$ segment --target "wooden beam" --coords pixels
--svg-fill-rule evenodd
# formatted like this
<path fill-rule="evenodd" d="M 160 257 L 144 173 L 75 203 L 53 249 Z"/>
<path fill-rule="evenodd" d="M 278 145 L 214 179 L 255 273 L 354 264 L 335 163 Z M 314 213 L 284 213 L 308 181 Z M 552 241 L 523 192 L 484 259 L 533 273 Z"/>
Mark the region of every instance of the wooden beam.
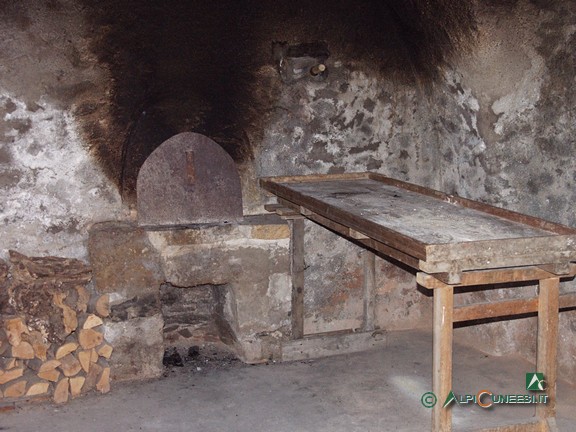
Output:
<path fill-rule="evenodd" d="M 381 253 L 386 256 L 390 257 L 412 268 L 416 268 L 418 264 L 418 259 L 387 245 L 370 238 L 366 238 L 362 239 L 353 239 L 365 246 Z M 306 218 L 315 222 L 324 227 L 336 232 L 346 238 L 353 238 L 349 236 L 349 228 L 315 213 L 311 213 L 306 216 Z M 292 204 L 285 200 L 281 199 L 278 200 L 286 206 L 296 206 Z"/>
<path fill-rule="evenodd" d="M 432 245 L 426 245 L 425 250 L 426 257 L 422 262 L 421 269 L 429 273 L 443 272 L 448 270 L 441 269 L 443 265 L 453 263 L 458 265 L 463 270 L 486 269 L 500 267 L 507 267 L 531 265 L 544 265 L 552 263 L 567 264 L 571 261 L 576 261 L 576 251 L 573 244 L 576 240 L 576 235 L 556 235 L 552 233 L 547 236 L 504 239 L 480 240 L 475 241 Z"/>
<path fill-rule="evenodd" d="M 260 186 L 265 189 L 267 189 L 271 183 L 295 183 L 312 182 L 323 181 L 346 180 L 362 179 L 369 178 L 370 173 L 366 172 L 359 172 L 355 173 L 327 174 L 317 174 L 293 176 L 264 177 L 259 179 Z"/>
<path fill-rule="evenodd" d="M 350 228 L 348 236 L 352 238 L 360 240 L 365 239 L 369 239 L 370 237 L 360 232 Z"/>
<path fill-rule="evenodd" d="M 375 254 L 368 250 L 363 250 L 364 272 L 363 292 L 364 296 L 363 301 L 363 331 L 372 331 L 375 327 Z"/>
<path fill-rule="evenodd" d="M 417 259 L 400 251 L 396 249 L 374 240 L 364 241 L 366 240 L 360 240 L 360 242 L 374 250 L 375 250 L 388 257 L 396 260 L 412 268 L 416 268 L 417 264 Z"/>
<path fill-rule="evenodd" d="M 325 203 L 318 199 L 306 195 L 295 190 L 290 187 L 289 183 L 278 182 L 278 180 L 271 179 L 266 181 L 261 181 L 261 186 L 278 197 L 280 203 L 287 201 L 294 203 L 293 205 L 301 206 L 316 214 L 323 216 L 362 233 L 371 238 L 403 251 L 420 259 L 426 259 L 426 245 L 419 241 L 406 235 L 400 233 L 395 230 L 387 228 L 373 221 L 359 217 L 352 213 Z"/>
<path fill-rule="evenodd" d="M 557 263 L 555 264 L 548 264 L 538 265 L 538 267 L 552 274 L 560 276 L 567 275 L 571 273 L 571 263 Z"/>
<path fill-rule="evenodd" d="M 535 281 L 549 278 L 554 276 L 554 275 L 536 266 L 520 267 L 497 269 L 470 271 L 462 272 L 460 283 L 454 285 L 454 287 L 497 284 L 518 282 Z M 431 289 L 443 288 L 447 284 L 436 277 L 435 274 L 430 274 L 423 272 L 417 272 L 417 283 L 424 287 Z M 573 277 L 576 273 L 576 264 L 571 263 L 569 274 L 560 277 Z"/>
<path fill-rule="evenodd" d="M 443 401 L 447 398 L 452 386 L 452 356 L 453 334 L 453 288 L 449 285 L 434 291 L 433 332 L 433 392 L 437 396 L 438 400 L 432 411 L 432 428 L 433 432 L 450 432 L 452 429 L 452 421 L 451 410 L 443 408 Z"/>
<path fill-rule="evenodd" d="M 451 271 L 453 272 L 435 273 L 433 274 L 435 278 L 448 285 L 457 285 L 461 283 L 461 280 L 462 272 L 458 271 Z"/>
<path fill-rule="evenodd" d="M 557 354 L 558 334 L 559 316 L 558 312 L 559 306 L 559 278 L 552 278 L 541 280 L 539 284 L 538 330 L 537 360 L 536 371 L 543 373 L 546 381 L 546 393 L 548 396 L 548 404 L 538 404 L 536 408 L 536 414 L 544 423 L 549 418 L 555 417 L 556 407 Z"/>
<path fill-rule="evenodd" d="M 304 218 L 296 209 L 288 207 L 280 203 L 275 203 L 273 204 L 268 204 L 264 205 L 265 210 L 270 212 L 275 213 L 283 219 L 291 219 Z"/>
<path fill-rule="evenodd" d="M 472 320 L 505 316 L 510 316 L 538 312 L 538 297 L 532 298 L 517 299 L 501 301 L 496 303 L 492 302 L 483 302 L 454 308 L 454 322 L 468 321 Z M 566 308 L 571 308 L 576 307 L 576 293 L 567 293 L 559 296 L 559 310 Z"/>
<path fill-rule="evenodd" d="M 517 315 L 538 311 L 538 298 L 508 300 L 495 303 L 491 302 L 485 302 L 464 306 L 456 307 L 454 311 L 454 322 L 458 322 L 497 317 L 512 315 Z"/>
<path fill-rule="evenodd" d="M 276 214 L 281 217 L 287 219 L 294 219 L 303 218 L 301 214 L 300 213 L 288 208 L 283 207 L 276 210 Z"/>
<path fill-rule="evenodd" d="M 289 222 L 291 230 L 291 240 L 290 244 L 292 293 L 291 306 L 292 338 L 299 339 L 303 337 L 304 333 L 304 269 L 305 265 L 304 258 L 304 219 L 296 219 Z"/>
<path fill-rule="evenodd" d="M 276 210 L 283 207 L 284 206 L 278 203 L 271 203 L 269 204 L 265 204 L 264 207 L 265 210 L 272 213 L 276 212 Z"/>
<path fill-rule="evenodd" d="M 386 334 L 382 332 L 362 332 L 340 331 L 320 334 L 308 335 L 301 339 L 282 342 L 282 361 L 291 361 L 318 358 L 333 355 L 360 352 L 375 348 L 380 348 L 386 346 Z"/>

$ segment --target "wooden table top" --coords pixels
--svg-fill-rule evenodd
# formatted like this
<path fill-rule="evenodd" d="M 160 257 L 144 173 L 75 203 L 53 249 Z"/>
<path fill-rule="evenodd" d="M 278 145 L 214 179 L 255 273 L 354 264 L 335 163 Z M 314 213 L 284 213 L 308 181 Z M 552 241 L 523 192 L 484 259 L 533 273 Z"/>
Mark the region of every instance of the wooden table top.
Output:
<path fill-rule="evenodd" d="M 384 244 L 419 260 L 417 267 L 422 270 L 432 272 L 442 272 L 530 265 L 567 263 L 576 260 L 576 229 L 487 205 L 385 177 L 374 173 L 354 173 L 342 175 L 325 175 L 266 178 L 261 180 L 262 187 L 279 197 L 283 203 L 305 215 L 318 215 L 354 230 L 377 242 Z"/>

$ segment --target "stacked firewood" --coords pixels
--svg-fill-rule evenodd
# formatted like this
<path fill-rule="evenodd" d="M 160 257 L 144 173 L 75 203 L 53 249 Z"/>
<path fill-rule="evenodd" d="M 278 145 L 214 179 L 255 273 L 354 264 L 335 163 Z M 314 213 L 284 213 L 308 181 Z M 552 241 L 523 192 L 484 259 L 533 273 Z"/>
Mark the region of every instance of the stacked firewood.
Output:
<path fill-rule="evenodd" d="M 110 389 L 110 370 L 108 360 L 112 354 L 112 347 L 104 340 L 103 321 L 110 313 L 108 295 L 97 296 L 90 289 L 89 284 L 91 277 L 90 267 L 78 260 L 53 257 L 28 257 L 10 250 L 10 266 L 0 261 L 0 399 L 5 400 L 39 397 L 52 397 L 54 402 L 61 403 L 95 389 L 106 394 Z"/>

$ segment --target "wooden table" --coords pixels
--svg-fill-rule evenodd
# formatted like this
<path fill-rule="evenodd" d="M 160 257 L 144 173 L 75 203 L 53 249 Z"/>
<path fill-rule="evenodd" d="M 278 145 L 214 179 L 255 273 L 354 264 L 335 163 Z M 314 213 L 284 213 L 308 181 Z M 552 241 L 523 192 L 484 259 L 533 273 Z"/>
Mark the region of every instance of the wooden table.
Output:
<path fill-rule="evenodd" d="M 453 323 L 457 322 L 538 312 L 537 359 L 536 370 L 545 374 L 549 404 L 537 404 L 536 418 L 525 423 L 490 429 L 496 431 L 555 431 L 556 377 L 556 362 L 559 308 L 576 307 L 576 294 L 559 295 L 559 279 L 576 275 L 576 229 L 447 194 L 373 173 L 346 174 L 263 178 L 260 185 L 278 198 L 278 204 L 268 205 L 267 209 L 291 220 L 292 298 L 292 336 L 297 339 L 304 337 L 304 229 L 303 218 L 309 219 L 371 250 L 405 264 L 416 270 L 417 283 L 433 291 L 434 301 L 433 326 L 433 391 L 439 400 L 432 410 L 432 431 L 450 431 L 452 427 L 451 410 L 441 407 L 452 387 L 452 357 Z M 539 281 L 538 297 L 488 302 L 454 307 L 454 288 L 529 281 Z M 370 254 L 365 261 L 364 329 L 374 329 L 374 255 Z"/>

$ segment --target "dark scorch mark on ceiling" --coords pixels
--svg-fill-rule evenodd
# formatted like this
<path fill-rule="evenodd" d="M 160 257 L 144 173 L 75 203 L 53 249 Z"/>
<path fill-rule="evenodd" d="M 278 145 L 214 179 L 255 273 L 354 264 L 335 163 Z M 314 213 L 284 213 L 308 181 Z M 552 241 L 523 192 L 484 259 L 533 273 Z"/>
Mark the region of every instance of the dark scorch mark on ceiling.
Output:
<path fill-rule="evenodd" d="M 134 201 L 137 171 L 150 153 L 167 138 L 182 131 L 200 132 L 214 139 L 239 163 L 249 160 L 267 123 L 267 117 L 283 85 L 278 77 L 262 74 L 262 67 L 272 63 L 271 44 L 275 41 L 286 41 L 290 43 L 326 42 L 332 58 L 389 78 L 424 85 L 434 82 L 442 68 L 456 55 L 472 46 L 476 25 L 471 3 L 454 0 L 373 0 L 264 1 L 220 0 L 165 1 L 105 0 L 98 2 L 82 0 L 92 29 L 92 50 L 112 74 L 113 83 L 107 130 L 94 121 L 84 121 L 85 133 L 107 175 L 117 183 L 125 200 Z"/>

